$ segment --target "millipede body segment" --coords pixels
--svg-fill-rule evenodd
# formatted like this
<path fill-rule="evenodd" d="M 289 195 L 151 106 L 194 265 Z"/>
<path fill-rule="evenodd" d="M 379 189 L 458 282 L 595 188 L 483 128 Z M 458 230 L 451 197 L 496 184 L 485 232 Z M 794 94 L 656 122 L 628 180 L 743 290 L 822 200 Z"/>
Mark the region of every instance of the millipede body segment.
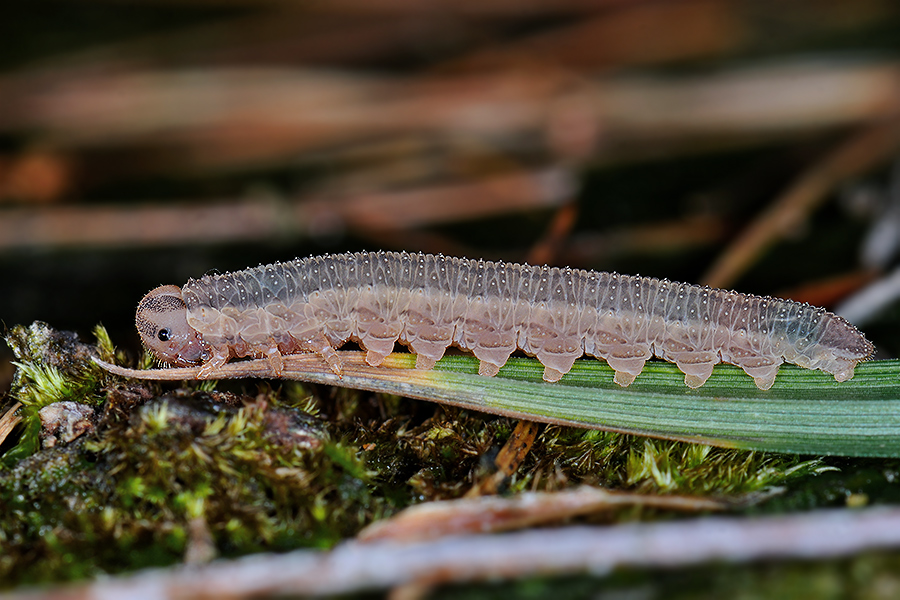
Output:
<path fill-rule="evenodd" d="M 838 382 L 852 378 L 856 363 L 871 357 L 875 348 L 856 328 L 837 315 L 807 304 L 645 277 L 563 268 L 474 260 L 419 253 L 367 252 L 310 257 L 190 280 L 181 288 L 171 285 L 158 287 L 142 298 L 136 313 L 136 326 L 145 344 L 162 362 L 182 366 L 202 363 L 201 376 L 207 376 L 233 356 L 267 357 L 276 376 L 282 372 L 282 354 L 316 352 L 338 374 L 342 367 L 335 349 L 353 339 L 367 351 L 366 361 L 377 367 L 399 341 L 416 353 L 416 368 L 430 369 L 451 344 L 471 352 L 480 360 L 479 374 L 494 376 L 516 349 L 537 357 L 544 366 L 544 380 L 557 382 L 584 353 L 606 360 L 614 370 L 617 384 L 629 386 L 652 355 L 675 363 L 685 375 L 685 383 L 693 388 L 703 385 L 719 361 L 739 365 L 762 390 L 770 388 L 783 361 L 832 373 Z"/>

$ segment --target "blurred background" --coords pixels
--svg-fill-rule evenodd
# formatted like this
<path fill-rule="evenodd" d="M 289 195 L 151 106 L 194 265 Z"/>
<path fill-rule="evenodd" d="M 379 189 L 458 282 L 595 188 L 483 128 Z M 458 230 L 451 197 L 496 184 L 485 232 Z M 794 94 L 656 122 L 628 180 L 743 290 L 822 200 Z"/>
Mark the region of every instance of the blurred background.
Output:
<path fill-rule="evenodd" d="M 101 321 L 133 356 L 141 350 L 133 326 L 134 307 L 144 292 L 160 284 L 312 254 L 365 249 L 422 251 L 650 275 L 802 300 L 840 311 L 859 324 L 887 358 L 900 352 L 900 276 L 896 272 L 900 220 L 900 4 L 886 0 L 776 2 L 753 0 L 332 0 L 44 0 L 5 5 L 0 26 L 0 317 L 5 327 L 42 320 L 91 340 L 90 329 Z M 7 386 L 13 370 L 6 347 L 0 351 L 0 385 Z"/>

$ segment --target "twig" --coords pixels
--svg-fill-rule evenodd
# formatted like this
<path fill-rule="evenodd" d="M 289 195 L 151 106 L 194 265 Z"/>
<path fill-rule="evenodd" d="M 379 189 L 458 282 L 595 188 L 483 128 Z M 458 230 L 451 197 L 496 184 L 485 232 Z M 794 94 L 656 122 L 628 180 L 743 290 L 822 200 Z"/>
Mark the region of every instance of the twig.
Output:
<path fill-rule="evenodd" d="M 569 199 L 574 183 L 564 170 L 548 169 L 534 172 L 519 171 L 471 181 L 396 192 L 385 191 L 341 197 L 318 197 L 303 201 L 257 199 L 210 202 L 206 205 L 195 203 L 119 206 L 64 206 L 0 210 L 0 249 L 78 246 L 148 246 L 215 243 L 317 235 L 347 228 L 362 231 L 392 231 L 556 206 Z"/>
<path fill-rule="evenodd" d="M 297 158 L 297 154 L 379 136 L 427 135 L 436 140 L 480 139 L 495 146 L 504 140 L 521 146 L 523 136 L 543 134 L 549 107 L 573 94 L 590 108 L 605 137 L 650 150 L 664 141 L 682 146 L 694 137 L 756 144 L 765 138 L 794 136 L 799 132 L 862 123 L 897 114 L 897 64 L 885 62 L 830 64 L 799 61 L 686 78 L 615 77 L 573 81 L 571 74 L 545 68 L 496 73 L 408 79 L 367 76 L 359 73 L 329 74 L 307 69 L 237 69 L 158 71 L 148 70 L 114 74 L 59 73 L 53 82 L 54 94 L 46 94 L 47 81 L 0 77 L 0 132 L 34 131 L 53 139 L 61 147 L 117 148 L 126 145 L 168 149 L 154 154 L 143 169 L 199 169 Z"/>
<path fill-rule="evenodd" d="M 466 498 L 477 498 L 484 495 L 495 494 L 502 482 L 516 472 L 533 445 L 540 428 L 537 423 L 527 420 L 520 420 L 507 441 L 498 453 L 494 463 L 497 469 L 493 474 L 478 482 L 466 493 Z"/>
<path fill-rule="evenodd" d="M 16 414 L 18 409 L 22 407 L 22 402 L 16 402 L 9 410 L 0 417 L 0 445 L 4 442 L 6 438 L 16 425 L 22 421 L 22 417 Z"/>
<path fill-rule="evenodd" d="M 886 276 L 874 282 L 862 289 L 835 308 L 835 312 L 849 321 L 858 325 L 862 325 L 872 320 L 885 308 L 895 302 L 900 296 L 900 267 Z"/>
<path fill-rule="evenodd" d="M 868 270 L 858 269 L 804 282 L 792 287 L 779 290 L 774 295 L 780 298 L 785 298 L 818 306 L 833 307 L 873 281 L 877 274 Z M 860 324 L 859 320 L 851 320 L 852 323 Z"/>
<path fill-rule="evenodd" d="M 894 258 L 900 245 L 900 160 L 893 167 L 889 185 L 884 193 L 884 207 L 873 219 L 869 230 L 862 244 L 860 259 L 864 267 L 874 270 L 884 270 Z"/>
<path fill-rule="evenodd" d="M 555 28 L 521 40 L 509 40 L 485 51 L 476 51 L 469 56 L 453 63 L 455 67 L 483 68 L 501 65 L 513 66 L 527 58 L 588 70 L 650 63 L 721 54 L 745 43 L 740 34 L 743 26 L 732 5 L 701 0 L 657 3 L 629 3 L 588 17 L 568 26 Z M 671 27 L 672 23 L 680 23 L 681 27 Z"/>
<path fill-rule="evenodd" d="M 382 540 L 419 541 L 454 535 L 507 531 L 560 521 L 567 518 L 594 513 L 622 506 L 646 506 L 668 510 L 693 511 L 720 511 L 736 504 L 730 501 L 696 497 L 638 494 L 612 491 L 586 486 L 575 489 L 551 493 L 522 493 L 509 498 L 499 497 L 467 497 L 462 499 L 430 502 L 412 506 L 389 519 L 375 522 L 360 533 L 357 539 L 368 542 Z"/>
<path fill-rule="evenodd" d="M 532 247 L 527 256 L 527 262 L 534 264 L 558 264 L 558 252 L 565 244 L 566 240 L 571 234 L 577 220 L 578 210 L 577 205 L 573 202 L 569 202 L 560 207 L 554 215 L 543 237 Z"/>
<path fill-rule="evenodd" d="M 847 178 L 877 166 L 892 157 L 900 143 L 900 120 L 876 123 L 854 135 L 823 160 L 804 173 L 743 232 L 720 257 L 701 280 L 712 287 L 729 288 L 762 253 L 802 223 L 817 206 L 826 199 L 835 186 Z"/>
<path fill-rule="evenodd" d="M 572 235 L 559 257 L 558 264 L 580 265 L 593 264 L 607 260 L 612 256 L 645 255 L 664 255 L 713 245 L 725 239 L 731 232 L 720 216 L 699 214 L 669 221 L 659 221 L 629 226 L 620 226 L 612 230 L 599 232 L 595 231 L 580 232 Z"/>
<path fill-rule="evenodd" d="M 5 595 L 6 600 L 84 600 L 137 597 L 147 600 L 223 598 L 232 599 L 283 594 L 313 596 L 383 589 L 408 583 L 433 584 L 581 573 L 600 576 L 620 567 L 671 568 L 725 561 L 738 563 L 775 558 L 816 559 L 851 555 L 863 551 L 900 547 L 900 508 L 878 508 L 862 510 L 826 510 L 797 515 L 751 518 L 703 518 L 675 522 L 538 530 L 496 535 L 470 535 L 417 543 L 346 543 L 329 552 L 300 551 L 277 555 L 257 555 L 229 561 L 218 561 L 202 567 L 147 571 L 133 575 L 43 591 Z"/>

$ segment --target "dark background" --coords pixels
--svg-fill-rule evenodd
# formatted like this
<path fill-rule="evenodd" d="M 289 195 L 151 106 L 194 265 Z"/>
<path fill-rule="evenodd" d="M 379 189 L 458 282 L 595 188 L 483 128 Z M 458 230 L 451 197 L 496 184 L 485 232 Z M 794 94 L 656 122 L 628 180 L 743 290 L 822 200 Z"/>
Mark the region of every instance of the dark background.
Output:
<path fill-rule="evenodd" d="M 72 1 L 12 3 L 0 23 L 0 318 L 6 326 L 42 320 L 90 339 L 94 324 L 106 324 L 118 345 L 137 355 L 132 312 L 143 293 L 159 284 L 311 254 L 366 249 L 423 251 L 637 273 L 794 298 L 832 307 L 894 269 L 891 229 L 879 260 L 863 258 L 874 223 L 890 221 L 892 170 L 900 143 L 897 121 L 900 107 L 900 10 L 894 2 L 805 2 L 613 1 L 514 2 L 495 0 L 420 3 L 401 0 L 331 2 L 212 0 L 117 2 Z M 864 328 L 884 357 L 895 356 L 896 309 L 874 310 Z M 716 275 L 716 265 L 742 252 L 746 259 L 728 275 Z M 0 384 L 9 385 L 11 353 L 3 348 Z"/>

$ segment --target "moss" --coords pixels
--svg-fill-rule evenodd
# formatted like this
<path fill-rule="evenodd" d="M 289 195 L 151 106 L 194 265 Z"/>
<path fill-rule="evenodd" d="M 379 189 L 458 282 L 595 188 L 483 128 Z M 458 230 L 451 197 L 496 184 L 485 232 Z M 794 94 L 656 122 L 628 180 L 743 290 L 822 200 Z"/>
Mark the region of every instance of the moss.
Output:
<path fill-rule="evenodd" d="M 414 502 L 459 497 L 494 471 L 493 458 L 513 431 L 516 421 L 393 396 L 287 382 L 279 385 L 256 381 L 174 384 L 127 382 L 104 375 L 87 359 L 92 352 L 121 362 L 102 327 L 96 331 L 97 346 L 83 345 L 72 336 L 37 323 L 28 328 L 15 327 L 8 337 L 20 364 L 9 405 L 21 400 L 28 417 L 7 440 L 9 469 L 0 473 L 0 580 L 8 586 L 26 582 L 60 581 L 193 560 L 302 547 L 327 547 Z M 739 495 L 792 481 L 794 490 L 806 490 L 811 477 L 830 467 L 819 460 L 722 449 L 594 431 L 543 426 L 531 452 L 502 492 L 557 489 L 581 483 L 653 493 Z M 62 398 L 98 407 L 94 429 L 67 444 L 40 450 L 38 407 Z M 625 510 L 619 518 L 634 518 Z"/>
<path fill-rule="evenodd" d="M 669 493 L 726 496 L 752 493 L 783 484 L 786 480 L 833 469 L 819 459 L 807 460 L 793 456 L 727 449 L 673 441 L 651 439 L 606 432 L 558 427 L 547 427 L 535 447 L 533 456 L 537 457 L 531 473 L 519 482 L 519 487 L 531 486 L 534 479 L 547 481 L 550 489 L 575 481 L 619 489 L 624 488 L 647 493 Z"/>
<path fill-rule="evenodd" d="M 900 488 L 897 484 L 900 479 L 900 459 L 852 459 L 830 458 L 827 462 L 835 468 L 816 477 L 803 480 L 803 485 L 790 486 L 785 492 L 764 505 L 753 508 L 754 512 L 765 512 L 769 513 L 802 511 L 822 507 L 860 506 L 882 504 L 900 504 Z"/>
<path fill-rule="evenodd" d="M 353 449 L 331 440 L 318 420 L 268 402 L 188 390 L 169 391 L 138 407 L 128 419 L 106 421 L 102 434 L 59 449 L 44 450 L 25 460 L 0 480 L 0 508 L 7 551 L 0 562 L 0 580 L 12 583 L 66 579 L 180 561 L 192 546 L 191 524 L 200 518 L 219 552 L 226 555 L 309 546 L 325 547 L 353 533 L 372 518 L 381 501 L 370 492 L 367 471 Z M 116 390 L 110 391 L 110 402 L 117 402 Z M 79 556 L 92 556 L 88 564 Z"/>
<path fill-rule="evenodd" d="M 70 334 L 59 334 L 41 323 L 28 328 L 14 328 L 9 337 L 20 363 L 12 399 L 24 402 L 27 418 L 10 437 L 16 445 L 5 455 L 14 465 L 0 477 L 0 536 L 5 550 L 0 560 L 0 580 L 8 584 L 64 580 L 183 561 L 202 540 L 198 532 L 207 532 L 220 555 L 233 555 L 310 546 L 325 547 L 351 535 L 377 515 L 385 514 L 383 495 L 374 493 L 370 472 L 357 448 L 329 436 L 327 422 L 293 408 L 290 403 L 310 403 L 289 392 L 283 404 L 281 391 L 260 387 L 254 397 L 186 388 L 173 389 L 109 381 L 86 359 L 94 350 L 107 357 L 115 355 L 102 329 L 97 348 L 83 346 Z M 40 424 L 36 409 L 64 398 L 101 405 L 102 414 L 94 433 L 65 446 L 41 450 L 31 426 Z"/>
<path fill-rule="evenodd" d="M 16 370 L 10 392 L 11 401 L 3 403 L 3 414 L 17 401 L 24 405 L 17 413 L 23 419 L 18 427 L 20 434 L 17 445 L 3 449 L 0 465 L 9 467 L 35 452 L 40 445 L 39 436 L 41 426 L 39 412 L 42 408 L 57 402 L 70 401 L 96 406 L 103 402 L 104 397 L 100 389 L 106 374 L 90 361 L 91 354 L 97 353 L 108 359 L 114 358 L 115 354 L 108 336 L 102 327 L 97 328 L 99 344 L 95 347 L 80 342 L 74 333 L 56 331 L 45 323 L 37 321 L 28 327 L 15 326 L 7 333 L 6 340 L 16 358 Z"/>

